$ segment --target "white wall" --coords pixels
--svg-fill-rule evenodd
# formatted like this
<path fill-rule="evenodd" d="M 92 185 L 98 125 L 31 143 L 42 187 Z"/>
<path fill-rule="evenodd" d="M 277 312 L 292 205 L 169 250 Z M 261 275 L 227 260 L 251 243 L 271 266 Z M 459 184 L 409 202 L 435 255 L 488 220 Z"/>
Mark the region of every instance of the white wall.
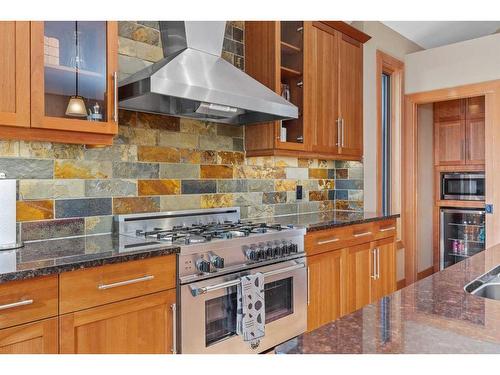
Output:
<path fill-rule="evenodd" d="M 433 106 L 431 102 L 430 104 L 419 105 L 417 114 L 418 122 L 418 172 L 417 170 L 418 196 L 417 205 L 418 209 L 417 232 L 417 271 L 420 272 L 427 269 L 433 265 L 433 213 L 434 199 L 433 192 L 434 188 L 433 141 Z"/>
<path fill-rule="evenodd" d="M 379 22 L 375 21 L 357 21 L 352 23 L 353 26 L 371 36 L 371 40 L 364 44 L 363 55 L 363 110 L 364 132 L 364 210 L 373 212 L 376 211 L 376 158 L 377 136 L 376 132 L 377 126 L 376 80 L 376 51 L 379 50 L 403 61 L 406 54 L 421 50 L 421 47 Z M 400 250 L 397 254 L 397 280 L 404 279 L 404 251 Z"/>
<path fill-rule="evenodd" d="M 406 78 L 405 83 L 405 93 L 413 93 L 445 88 L 500 79 L 500 33 L 471 40 L 417 52 L 407 55 L 405 59 Z"/>

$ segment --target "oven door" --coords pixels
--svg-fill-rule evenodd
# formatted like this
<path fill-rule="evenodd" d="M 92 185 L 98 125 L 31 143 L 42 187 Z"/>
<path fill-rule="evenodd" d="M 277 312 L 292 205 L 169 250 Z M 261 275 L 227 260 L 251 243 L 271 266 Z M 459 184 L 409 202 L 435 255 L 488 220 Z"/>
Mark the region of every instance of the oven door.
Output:
<path fill-rule="evenodd" d="M 181 313 L 180 332 L 182 353 L 260 353 L 302 333 L 306 331 L 307 321 L 307 274 L 305 257 L 293 260 L 257 268 L 239 273 L 192 283 L 181 286 Z M 265 335 L 256 347 L 251 347 L 249 342 L 244 342 L 242 338 L 236 334 L 237 284 L 240 277 L 244 275 L 253 274 L 258 272 L 264 273 L 265 279 L 265 310 L 266 316 Z"/>
<path fill-rule="evenodd" d="M 485 181 L 484 174 L 474 173 L 447 173 L 442 175 L 442 190 L 441 195 L 444 200 L 485 200 Z"/>

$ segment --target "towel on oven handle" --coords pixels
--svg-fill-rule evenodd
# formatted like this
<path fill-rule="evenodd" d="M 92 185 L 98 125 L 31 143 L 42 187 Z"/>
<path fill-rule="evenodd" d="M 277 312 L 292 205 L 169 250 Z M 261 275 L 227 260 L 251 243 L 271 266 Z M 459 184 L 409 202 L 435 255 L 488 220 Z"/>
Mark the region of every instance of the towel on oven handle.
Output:
<path fill-rule="evenodd" d="M 237 304 L 237 334 L 243 337 L 244 341 L 249 341 L 254 344 L 265 335 L 265 309 L 264 276 L 261 272 L 255 274 L 241 277 L 238 285 Z"/>

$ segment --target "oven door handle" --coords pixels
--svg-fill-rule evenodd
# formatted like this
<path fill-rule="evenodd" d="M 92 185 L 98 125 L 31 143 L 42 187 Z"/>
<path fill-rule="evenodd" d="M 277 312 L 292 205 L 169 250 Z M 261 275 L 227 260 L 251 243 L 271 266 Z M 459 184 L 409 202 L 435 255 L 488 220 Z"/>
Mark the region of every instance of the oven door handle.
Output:
<path fill-rule="evenodd" d="M 238 285 L 240 283 L 240 279 L 239 278 L 225 282 L 219 284 L 202 287 L 198 287 L 194 284 L 190 284 L 191 293 L 194 297 L 214 291 L 227 288 Z M 300 263 L 288 267 L 270 271 L 263 273 L 264 277 L 268 277 L 300 269 L 305 267 L 305 263 Z"/>

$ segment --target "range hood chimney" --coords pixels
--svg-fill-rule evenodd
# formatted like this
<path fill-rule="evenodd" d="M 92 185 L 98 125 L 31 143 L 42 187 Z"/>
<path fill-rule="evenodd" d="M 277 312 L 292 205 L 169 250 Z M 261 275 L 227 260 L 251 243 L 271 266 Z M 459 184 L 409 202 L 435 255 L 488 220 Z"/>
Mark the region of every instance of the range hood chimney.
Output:
<path fill-rule="evenodd" d="M 166 21 L 159 23 L 164 54 L 163 59 L 120 82 L 118 92 L 120 108 L 142 112 L 156 113 L 222 123 L 240 125 L 285 119 L 298 118 L 298 108 L 228 62 L 221 57 L 226 22 L 204 21 Z"/>

